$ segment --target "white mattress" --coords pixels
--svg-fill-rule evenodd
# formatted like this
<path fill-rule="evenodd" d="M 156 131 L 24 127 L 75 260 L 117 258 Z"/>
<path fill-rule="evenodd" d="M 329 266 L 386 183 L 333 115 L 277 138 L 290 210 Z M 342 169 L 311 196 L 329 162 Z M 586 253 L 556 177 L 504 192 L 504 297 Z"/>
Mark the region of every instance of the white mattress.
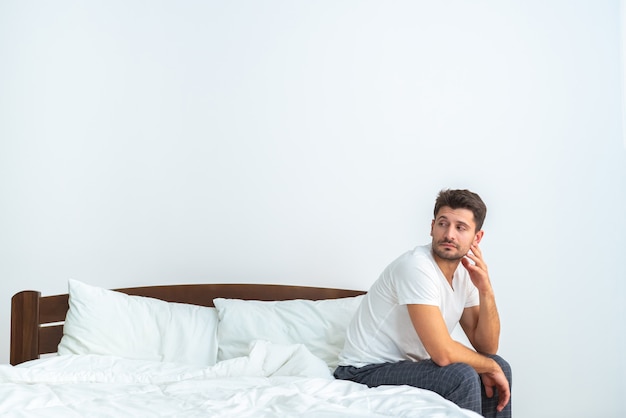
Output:
<path fill-rule="evenodd" d="M 82 355 L 57 356 L 33 361 L 18 366 L 0 365 L 0 417 L 196 417 L 292 417 L 479 417 L 475 413 L 462 409 L 432 392 L 406 386 L 388 386 L 373 388 L 351 382 L 332 379 L 324 362 L 310 354 L 303 345 L 282 346 L 257 340 L 252 346 L 248 356 L 224 361 L 207 368 L 170 363 L 126 359 L 108 356 Z"/>

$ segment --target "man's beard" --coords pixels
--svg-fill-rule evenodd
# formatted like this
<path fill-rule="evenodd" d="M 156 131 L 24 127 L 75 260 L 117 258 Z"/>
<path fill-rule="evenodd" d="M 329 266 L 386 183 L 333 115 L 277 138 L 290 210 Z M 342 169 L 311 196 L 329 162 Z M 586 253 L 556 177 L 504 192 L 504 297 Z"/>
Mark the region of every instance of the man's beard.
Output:
<path fill-rule="evenodd" d="M 459 246 L 451 241 L 443 240 L 438 242 L 432 246 L 433 253 L 442 259 L 453 261 L 461 260 L 465 255 L 459 251 Z M 455 246 L 456 251 L 445 250 L 440 249 L 439 244 L 451 244 Z"/>

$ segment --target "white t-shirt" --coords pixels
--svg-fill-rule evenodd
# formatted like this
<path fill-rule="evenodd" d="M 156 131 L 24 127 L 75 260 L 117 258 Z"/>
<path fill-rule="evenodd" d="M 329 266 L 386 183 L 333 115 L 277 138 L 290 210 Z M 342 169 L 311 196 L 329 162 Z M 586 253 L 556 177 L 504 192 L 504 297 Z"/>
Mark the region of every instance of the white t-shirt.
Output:
<path fill-rule="evenodd" d="M 407 360 L 417 361 L 430 358 L 419 338 L 408 315 L 407 304 L 422 304 L 439 306 L 450 334 L 456 326 L 465 308 L 478 305 L 479 301 L 478 292 L 469 277 L 467 270 L 460 264 L 454 274 L 451 287 L 433 258 L 430 243 L 405 253 L 387 267 L 365 296 L 348 327 L 344 347 L 339 356 L 339 365 L 361 367 L 366 365 Z"/>

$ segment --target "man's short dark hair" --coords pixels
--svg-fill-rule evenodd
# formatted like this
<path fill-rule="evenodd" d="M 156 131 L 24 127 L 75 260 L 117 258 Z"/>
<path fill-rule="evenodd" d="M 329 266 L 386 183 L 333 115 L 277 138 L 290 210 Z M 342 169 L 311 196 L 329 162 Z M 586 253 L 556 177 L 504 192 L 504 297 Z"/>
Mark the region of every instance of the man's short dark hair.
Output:
<path fill-rule="evenodd" d="M 468 190 L 456 190 L 446 189 L 440 191 L 435 203 L 434 212 L 434 217 L 436 218 L 439 211 L 442 207 L 449 207 L 452 209 L 467 209 L 472 211 L 476 227 L 476 231 L 480 231 L 484 222 L 486 215 L 487 209 L 485 204 L 482 200 L 479 195 Z"/>

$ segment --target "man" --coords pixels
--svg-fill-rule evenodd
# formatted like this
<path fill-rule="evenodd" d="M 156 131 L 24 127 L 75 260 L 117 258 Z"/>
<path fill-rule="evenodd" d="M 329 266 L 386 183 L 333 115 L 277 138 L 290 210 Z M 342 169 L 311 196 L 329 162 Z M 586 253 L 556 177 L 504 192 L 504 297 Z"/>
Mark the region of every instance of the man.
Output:
<path fill-rule="evenodd" d="M 510 391 L 511 373 L 509 364 L 496 354 L 499 342 L 500 323 L 489 275 L 479 244 L 484 234 L 482 227 L 486 212 L 486 206 L 478 195 L 467 190 L 442 190 L 437 197 L 431 229 L 432 244 L 418 247 L 402 255 L 388 266 L 368 292 L 347 329 L 345 346 L 339 357 L 339 366 L 334 373 L 336 378 L 355 381 L 372 387 L 382 385 L 409 385 L 434 391 L 458 405 L 488 417 L 511 417 Z M 450 334 L 457 324 L 461 325 L 475 351 L 452 339 Z"/>

